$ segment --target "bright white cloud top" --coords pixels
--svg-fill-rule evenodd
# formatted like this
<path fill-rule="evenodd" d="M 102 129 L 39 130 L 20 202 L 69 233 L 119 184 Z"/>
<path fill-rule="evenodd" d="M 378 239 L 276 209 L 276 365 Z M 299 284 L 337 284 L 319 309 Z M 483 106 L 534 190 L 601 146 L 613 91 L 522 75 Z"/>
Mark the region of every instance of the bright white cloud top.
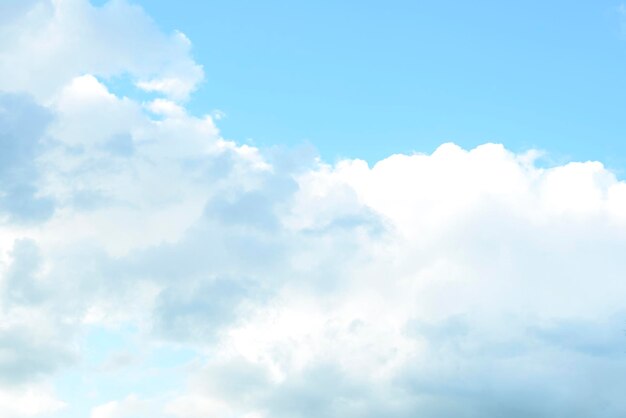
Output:
<path fill-rule="evenodd" d="M 189 55 L 190 43 L 183 34 L 162 34 L 140 9 L 118 0 L 97 8 L 82 0 L 4 1 L 0 6 L 0 288 L 0 417 L 16 417 L 342 418 L 353 417 L 622 417 L 626 412 L 625 312 L 626 292 L 626 184 L 598 162 L 577 162 L 546 168 L 537 165 L 537 153 L 515 154 L 494 143 L 467 150 L 446 143 L 430 155 L 393 155 L 370 167 L 362 160 L 345 160 L 328 165 L 308 150 L 260 149 L 223 140 L 213 118 L 188 115 L 183 102 L 202 80 L 202 70 Z M 140 88 L 163 95 L 146 103 L 109 92 L 107 79 L 128 75 Z"/>

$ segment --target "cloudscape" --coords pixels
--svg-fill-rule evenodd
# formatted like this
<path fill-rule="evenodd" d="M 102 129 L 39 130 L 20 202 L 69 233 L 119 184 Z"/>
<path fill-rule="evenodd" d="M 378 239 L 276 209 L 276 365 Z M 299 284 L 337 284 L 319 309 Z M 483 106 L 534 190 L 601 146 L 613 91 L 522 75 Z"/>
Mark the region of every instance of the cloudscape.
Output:
<path fill-rule="evenodd" d="M 469 53 L 466 67 L 441 66 L 441 78 L 431 78 L 408 97 L 393 77 L 421 78 L 370 59 L 363 70 L 357 58 L 379 50 L 392 62 L 396 54 L 379 36 L 400 36 L 393 25 L 409 25 L 401 3 L 353 2 L 333 20 L 333 3 L 325 2 L 328 28 L 305 23 L 315 12 L 289 5 L 271 26 L 289 43 L 289 29 L 304 47 L 281 61 L 279 48 L 266 45 L 267 61 L 244 74 L 248 55 L 260 60 L 252 28 L 219 18 L 228 14 L 213 2 L 140 2 L 128 0 L 0 0 L 0 416 L 4 418 L 377 418 L 626 417 L 626 183 L 622 176 L 626 163 L 612 139 L 626 135 L 625 127 L 610 129 L 610 112 L 593 110 L 614 105 L 621 124 L 624 109 L 613 102 L 613 91 L 625 98 L 623 84 L 606 90 L 607 101 L 588 102 L 590 118 L 553 113 L 551 124 L 530 110 L 554 104 L 548 96 L 525 97 L 505 119 L 509 90 L 485 88 Z M 344 77 L 350 59 L 312 46 L 333 43 L 324 37 L 343 26 L 364 31 L 368 48 L 354 40 L 355 78 Z M 353 126 L 361 138 L 316 143 L 317 135 L 349 131 L 365 100 L 387 84 L 402 104 L 371 102 L 371 112 Z M 618 3 L 597 2 L 608 40 L 626 56 L 621 24 L 625 8 Z M 437 59 L 445 60 L 447 39 L 413 39 L 406 28 L 407 43 L 441 43 L 441 49 L 421 48 L 419 67 L 435 68 Z M 232 28 L 218 38 L 184 33 L 198 7 L 207 15 L 203 25 Z M 538 46 L 536 31 L 563 32 L 559 25 L 536 29 L 545 21 L 520 15 L 528 25 L 512 27 Z M 599 133 L 597 138 L 554 141 L 547 136 L 569 135 L 570 125 L 589 123 Z M 288 65 L 319 53 L 328 59 L 315 71 L 289 74 Z M 281 70 L 274 92 L 249 87 L 269 67 Z M 524 78 L 550 66 L 550 39 Z M 306 81 L 342 84 L 323 100 Z M 481 56 L 496 48 L 482 34 L 473 46 Z M 495 85 L 514 84 L 522 75 L 493 75 Z M 583 102 L 562 97 L 561 109 L 582 109 Z M 470 86 L 461 92 L 451 81 L 462 72 Z M 385 21 L 388 29 L 366 28 L 358 20 Z M 293 116 L 312 100 L 320 113 Z M 590 64 L 588 83 L 603 82 L 597 67 Z M 438 16 L 425 1 L 414 14 Z M 498 110 L 489 114 L 475 84 Z M 432 100 L 432 110 L 409 108 L 420 100 Z M 245 47 L 232 37 L 243 30 L 251 38 Z M 288 91 L 295 82 L 304 85 L 287 100 L 279 99 Z M 508 129 L 530 135 L 525 141 L 507 135 Z M 405 110 L 420 125 L 403 124 Z M 454 109 L 462 105 L 473 121 L 469 122 Z M 267 100 L 254 114 L 245 106 Z M 473 13 L 484 13 L 489 6 L 479 1 Z M 553 13 L 530 1 L 536 14 Z M 442 127 L 467 127 L 467 135 Z M 285 140 L 300 125 L 303 135 Z M 208 96 L 226 97 L 224 107 Z M 576 18 L 593 20 L 586 9 Z M 168 17 L 167 7 L 184 10 Z M 282 24 L 298 15 L 302 23 Z M 272 14 L 282 8 L 270 0 Z M 507 13 L 497 6 L 494 19 Z M 337 122 L 345 108 L 347 123 Z M 513 122 L 522 113 L 527 124 Z"/>

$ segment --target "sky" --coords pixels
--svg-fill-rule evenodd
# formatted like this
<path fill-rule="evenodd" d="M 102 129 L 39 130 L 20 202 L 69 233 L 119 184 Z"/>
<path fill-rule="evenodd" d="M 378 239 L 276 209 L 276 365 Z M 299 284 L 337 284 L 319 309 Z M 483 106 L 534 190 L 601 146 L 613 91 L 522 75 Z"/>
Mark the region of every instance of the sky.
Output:
<path fill-rule="evenodd" d="M 622 417 L 626 415 L 626 279 L 626 203 L 623 72 L 626 67 L 626 5 L 618 2 L 339 2 L 255 2 L 32 0 L 0 0 L 0 416 L 7 418 L 349 418 Z"/>
<path fill-rule="evenodd" d="M 284 1 L 175 2 L 152 0 L 140 3 L 165 31 L 180 29 L 194 40 L 193 55 L 205 68 L 205 80 L 188 105 L 192 111 L 201 113 L 220 108 L 228 117 L 219 124 L 225 136 L 265 146 L 310 142 L 330 162 L 342 157 L 363 158 L 371 163 L 397 152 L 432 152 L 441 143 L 451 141 L 470 148 L 488 141 L 503 143 L 516 152 L 539 147 L 562 161 L 574 159 L 601 159 L 617 169 L 625 164 L 623 139 L 626 133 L 622 118 L 626 107 L 626 84 L 622 73 L 626 65 L 626 46 L 619 1 L 529 1 L 509 3 L 494 1 L 436 1 L 340 2 L 324 0 L 302 4 Z"/>

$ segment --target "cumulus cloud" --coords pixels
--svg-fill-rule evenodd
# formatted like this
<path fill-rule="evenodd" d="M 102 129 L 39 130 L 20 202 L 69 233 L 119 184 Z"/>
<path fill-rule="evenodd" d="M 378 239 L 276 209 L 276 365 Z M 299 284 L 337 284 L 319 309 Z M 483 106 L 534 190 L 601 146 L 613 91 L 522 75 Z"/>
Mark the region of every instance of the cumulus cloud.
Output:
<path fill-rule="evenodd" d="M 66 404 L 56 399 L 48 387 L 36 387 L 26 390 L 21 390 L 11 389 L 4 391 L 0 391 L 0 412 L 2 416 L 13 417 L 32 417 L 46 415 L 59 411 L 62 411 Z"/>
<path fill-rule="evenodd" d="M 168 35 L 162 33 L 142 9 L 123 0 L 110 1 L 99 7 L 95 6 L 84 0 L 41 0 L 19 3 L 12 1 L 2 3 L 3 19 L 0 31 L 0 56 L 6 57 L 0 61 L 0 90 L 17 91 L 28 91 L 40 99 L 45 100 L 55 96 L 58 90 L 75 77 L 86 74 L 108 78 L 127 75 L 143 89 L 159 92 L 176 99 L 185 99 L 203 78 L 203 70 L 190 56 L 190 43 L 183 33 L 178 32 Z M 10 18 L 4 17 L 4 10 Z"/>
<path fill-rule="evenodd" d="M 626 410 L 622 397 L 626 364 L 622 357 L 626 260 L 626 184 L 598 162 L 575 162 L 546 168 L 537 163 L 535 153 L 516 154 L 497 144 L 485 144 L 470 150 L 446 143 L 430 154 L 393 155 L 374 164 L 352 159 L 328 165 L 307 148 L 291 150 L 259 149 L 223 139 L 212 117 L 190 116 L 180 102 L 199 82 L 202 70 L 189 56 L 190 43 L 182 34 L 162 35 L 140 8 L 119 0 L 97 7 L 80 0 L 40 1 L 10 6 L 11 19 L 2 20 L 0 51 L 16 65 L 0 64 L 0 89 L 18 91 L 0 95 L 0 373 L 0 412 L 7 417 L 34 416 L 89 403 L 78 415 L 96 418 L 148 415 L 156 417 L 348 417 L 623 416 Z M 106 78 L 127 73 L 143 88 L 169 96 L 142 103 L 109 91 Z M 89 333 L 104 329 L 112 335 L 130 335 L 132 343 L 91 341 Z M 83 378 L 68 389 L 64 373 L 71 371 Z M 130 356 L 127 344 L 139 346 L 141 362 Z M 51 69 L 46 77 L 35 76 L 41 66 Z"/>
<path fill-rule="evenodd" d="M 219 416 L 328 417 L 365 416 L 548 416 L 619 416 L 625 407 L 613 390 L 621 384 L 623 333 L 623 298 L 626 286 L 621 278 L 625 240 L 620 195 L 624 185 L 598 163 L 576 163 L 546 169 L 537 167 L 526 155 L 515 155 L 499 145 L 488 144 L 469 151 L 446 144 L 431 155 L 394 156 L 372 167 L 361 161 L 343 161 L 334 166 L 318 164 L 315 168 L 296 173 L 273 172 L 270 176 L 285 176 L 297 186 L 284 189 L 261 182 L 247 190 L 254 202 L 241 211 L 213 209 L 222 196 L 209 197 L 203 214 L 182 240 L 141 253 L 142 265 L 156 267 L 154 274 L 164 286 L 178 276 L 174 289 L 162 292 L 154 312 L 158 321 L 169 319 L 175 340 L 200 344 L 212 353 L 204 367 L 190 375 L 189 393 L 175 398 L 166 409 L 181 416 L 190 411 L 217 408 Z M 227 271 L 248 275 L 260 290 L 242 291 L 237 282 L 221 282 L 212 275 Z M 345 218 L 346 213 L 363 220 L 329 229 L 329 220 Z M 580 399 L 573 394 L 592 392 L 589 377 L 605 383 L 595 394 Z"/>

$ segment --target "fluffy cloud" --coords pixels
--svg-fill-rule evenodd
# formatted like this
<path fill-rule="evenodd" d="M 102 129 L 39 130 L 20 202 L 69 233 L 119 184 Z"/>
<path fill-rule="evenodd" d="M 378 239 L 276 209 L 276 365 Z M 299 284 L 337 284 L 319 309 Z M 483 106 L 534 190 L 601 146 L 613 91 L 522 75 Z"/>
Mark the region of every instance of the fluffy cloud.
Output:
<path fill-rule="evenodd" d="M 182 35 L 163 36 L 138 7 L 114 0 L 99 8 L 79 0 L 2 5 L 12 17 L 2 22 L 0 50 L 17 65 L 0 67 L 0 88 L 21 91 L 0 96 L 0 207 L 0 408 L 8 418 L 44 414 L 66 406 L 60 413 L 96 418 L 147 415 L 158 417 L 348 417 L 623 416 L 626 410 L 622 397 L 626 364 L 623 359 L 626 283 L 620 273 L 626 269 L 626 184 L 598 162 L 577 162 L 546 168 L 537 163 L 537 153 L 516 154 L 495 143 L 468 150 L 446 143 L 431 154 L 393 155 L 371 166 L 359 159 L 326 164 L 308 149 L 264 150 L 223 140 L 213 118 L 190 116 L 178 101 L 193 90 L 202 72 L 189 56 L 189 43 Z M 158 90 L 169 96 L 144 103 L 109 92 L 106 78 L 129 73 L 145 90 Z M 22 409 L 20 401 L 34 396 L 41 408 Z M 111 361 L 115 353 L 132 353 L 132 361 Z M 34 76 L 42 64 L 50 68 L 49 77 Z M 79 384 L 66 377 L 69 372 L 80 374 Z M 106 329 L 106 341 L 92 337 Z"/>
<path fill-rule="evenodd" d="M 2 416 L 13 417 L 29 417 L 40 416 L 43 414 L 50 414 L 60 410 L 66 405 L 62 402 L 57 400 L 48 388 L 44 387 L 37 387 L 26 390 L 11 389 L 0 392 L 0 412 Z"/>
<path fill-rule="evenodd" d="M 0 13 L 3 17 L 0 35 L 0 90 L 28 91 L 41 99 L 50 99 L 63 86 L 73 78 L 83 74 L 91 74 L 107 78 L 128 75 L 140 88 L 165 94 L 176 99 L 185 99 L 203 78 L 202 68 L 189 57 L 190 42 L 180 31 L 170 35 L 162 34 L 151 19 L 138 7 L 123 0 L 109 1 L 99 8 L 83 0 L 49 0 L 29 1 L 22 4 L 11 0 L 0 5 Z"/>

